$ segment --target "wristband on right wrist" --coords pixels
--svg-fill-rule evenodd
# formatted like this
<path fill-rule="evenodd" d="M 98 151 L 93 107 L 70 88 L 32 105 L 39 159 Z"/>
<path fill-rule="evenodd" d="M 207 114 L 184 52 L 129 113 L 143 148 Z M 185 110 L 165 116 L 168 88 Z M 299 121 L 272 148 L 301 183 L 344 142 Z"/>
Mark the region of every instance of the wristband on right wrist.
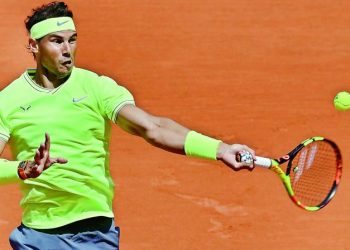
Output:
<path fill-rule="evenodd" d="M 192 156 L 209 159 L 216 160 L 217 150 L 219 145 L 222 141 L 201 134 L 194 131 L 190 131 L 187 135 L 185 141 L 184 149 L 187 156 Z"/>
<path fill-rule="evenodd" d="M 29 178 L 26 174 L 25 171 L 26 166 L 28 165 L 29 161 L 21 161 L 18 166 L 18 172 L 17 172 L 20 179 L 25 180 Z"/>

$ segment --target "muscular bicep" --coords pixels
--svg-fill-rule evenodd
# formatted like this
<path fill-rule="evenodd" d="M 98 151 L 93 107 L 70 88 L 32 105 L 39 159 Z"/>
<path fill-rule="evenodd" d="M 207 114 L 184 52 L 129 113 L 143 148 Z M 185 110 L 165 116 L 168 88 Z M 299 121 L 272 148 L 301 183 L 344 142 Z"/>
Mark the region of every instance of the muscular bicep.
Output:
<path fill-rule="evenodd" d="M 130 133 L 143 137 L 147 141 L 153 145 L 173 152 L 179 153 L 183 153 L 183 149 L 186 136 L 189 131 L 189 129 L 170 119 L 164 117 L 154 116 L 133 105 L 126 105 L 119 111 L 116 122 L 122 129 Z"/>
<path fill-rule="evenodd" d="M 148 131 L 152 130 L 156 126 L 158 118 L 151 115 L 139 108 L 133 105 L 125 105 L 119 112 L 116 120 L 116 124 L 122 128 L 124 130 L 129 133 L 140 136 L 145 137 Z"/>

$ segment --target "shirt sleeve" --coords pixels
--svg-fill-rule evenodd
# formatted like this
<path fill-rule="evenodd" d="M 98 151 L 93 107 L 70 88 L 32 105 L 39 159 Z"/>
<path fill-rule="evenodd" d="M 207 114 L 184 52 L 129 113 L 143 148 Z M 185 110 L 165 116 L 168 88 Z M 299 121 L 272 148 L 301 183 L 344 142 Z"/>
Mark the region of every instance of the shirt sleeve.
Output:
<path fill-rule="evenodd" d="M 9 140 L 10 136 L 9 130 L 8 126 L 7 126 L 4 118 L 3 115 L 2 111 L 0 109 L 0 140 L 7 142 Z"/>
<path fill-rule="evenodd" d="M 119 85 L 112 79 L 108 77 L 104 76 L 100 76 L 99 78 L 98 99 L 99 97 L 100 106 L 104 115 L 108 117 L 111 121 L 115 122 L 119 112 L 124 105 L 130 104 L 135 105 L 134 99 L 131 93 L 124 87 Z"/>

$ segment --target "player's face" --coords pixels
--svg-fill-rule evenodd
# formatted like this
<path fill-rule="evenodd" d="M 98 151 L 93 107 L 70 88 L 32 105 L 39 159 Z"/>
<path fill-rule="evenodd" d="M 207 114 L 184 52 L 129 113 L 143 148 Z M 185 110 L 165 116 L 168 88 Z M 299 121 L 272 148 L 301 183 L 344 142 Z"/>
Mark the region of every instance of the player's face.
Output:
<path fill-rule="evenodd" d="M 71 72 L 75 63 L 75 56 L 77 45 L 77 33 L 74 31 L 60 31 L 47 35 L 41 39 L 38 43 L 38 53 L 36 54 L 36 58 L 37 62 L 41 64 L 48 72 L 48 73 L 52 74 L 58 78 L 63 78 L 69 75 Z"/>

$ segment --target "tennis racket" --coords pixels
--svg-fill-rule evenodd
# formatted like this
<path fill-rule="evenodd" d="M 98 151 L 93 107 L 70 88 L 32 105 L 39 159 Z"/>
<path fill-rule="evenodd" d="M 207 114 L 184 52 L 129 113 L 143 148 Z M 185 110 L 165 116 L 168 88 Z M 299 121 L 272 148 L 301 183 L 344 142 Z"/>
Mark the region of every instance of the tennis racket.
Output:
<path fill-rule="evenodd" d="M 313 137 L 306 140 L 301 143 L 289 153 L 277 159 L 273 159 L 256 156 L 254 163 L 257 166 L 269 169 L 276 173 L 282 181 L 292 201 L 299 207 L 309 211 L 318 211 L 329 203 L 334 196 L 339 185 L 342 173 L 342 160 L 341 153 L 338 147 L 333 141 L 320 137 Z M 238 154 L 237 160 L 251 164 L 253 159 L 249 152 L 243 151 Z M 284 172 L 281 167 L 281 165 L 287 166 Z"/>

